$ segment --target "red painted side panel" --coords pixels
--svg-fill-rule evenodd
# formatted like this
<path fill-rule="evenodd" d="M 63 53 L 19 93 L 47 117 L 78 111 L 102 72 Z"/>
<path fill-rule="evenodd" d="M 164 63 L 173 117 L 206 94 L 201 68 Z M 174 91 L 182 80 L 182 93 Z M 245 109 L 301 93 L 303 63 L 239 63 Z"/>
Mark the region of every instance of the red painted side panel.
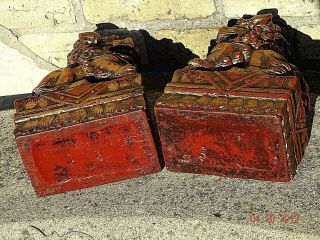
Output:
<path fill-rule="evenodd" d="M 16 140 L 24 163 L 37 194 L 41 196 L 64 192 L 140 176 L 158 172 L 160 171 L 160 167 L 156 151 L 146 117 L 145 112 L 141 110 L 138 111 L 63 128 L 59 130 L 54 130 L 25 136 L 17 137 Z"/>
<path fill-rule="evenodd" d="M 156 114 L 162 146 L 165 163 L 169 171 L 180 172 L 199 173 L 233 177 L 246 178 L 275 181 L 289 181 L 294 173 L 296 166 L 292 166 L 288 159 L 284 134 L 280 116 L 264 115 L 244 115 L 232 113 L 200 111 L 193 111 L 155 107 Z"/>

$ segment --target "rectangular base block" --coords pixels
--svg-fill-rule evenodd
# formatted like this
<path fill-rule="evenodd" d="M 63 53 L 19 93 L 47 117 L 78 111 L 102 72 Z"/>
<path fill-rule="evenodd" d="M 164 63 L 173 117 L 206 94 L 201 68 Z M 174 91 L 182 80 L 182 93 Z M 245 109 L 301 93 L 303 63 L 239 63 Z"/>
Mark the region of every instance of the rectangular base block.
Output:
<path fill-rule="evenodd" d="M 18 136 L 16 139 L 17 144 L 25 166 L 37 195 L 42 196 L 79 189 L 122 180 L 158 172 L 160 171 L 160 167 L 156 151 L 151 134 L 145 113 L 143 110 L 136 111 L 101 119 L 57 129 L 24 136 Z"/>
<path fill-rule="evenodd" d="M 157 108 L 156 112 L 158 124 L 166 166 L 169 171 L 206 174 L 233 177 L 275 181 L 289 181 L 294 174 L 296 166 L 295 162 L 288 162 L 286 144 L 283 134 L 283 129 L 281 121 L 281 117 L 276 116 L 258 115 L 245 115 L 215 112 L 211 113 L 203 111 L 187 111 L 173 109 Z"/>

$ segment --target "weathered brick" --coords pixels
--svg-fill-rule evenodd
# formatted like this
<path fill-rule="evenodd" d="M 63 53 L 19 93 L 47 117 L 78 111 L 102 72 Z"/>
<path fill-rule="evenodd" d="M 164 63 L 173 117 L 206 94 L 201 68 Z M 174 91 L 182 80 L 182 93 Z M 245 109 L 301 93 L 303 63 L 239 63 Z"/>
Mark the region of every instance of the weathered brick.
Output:
<path fill-rule="evenodd" d="M 185 47 L 190 49 L 191 50 L 200 57 L 205 57 L 208 51 L 208 47 L 210 46 L 210 40 L 215 39 L 217 34 L 218 29 L 197 29 L 193 30 L 182 31 L 170 30 L 163 30 L 159 31 L 154 34 L 154 37 L 158 39 L 166 38 L 171 39 L 175 42 L 181 42 Z"/>
<path fill-rule="evenodd" d="M 299 28 L 298 29 L 298 30 L 305 34 L 309 35 L 312 39 L 317 40 L 319 40 L 320 38 L 320 26 L 315 26 L 307 27 L 309 26 L 304 26 Z"/>
<path fill-rule="evenodd" d="M 215 12 L 214 0 L 199 0 L 195 2 L 194 0 L 185 0 L 181 1 L 163 0 L 160 1 L 156 0 L 93 0 L 82 0 L 83 9 L 87 20 L 94 22 L 109 21 L 113 19 L 117 19 L 124 18 L 130 20 L 145 20 L 168 19 L 187 18 L 191 19 L 209 16 Z"/>
<path fill-rule="evenodd" d="M 75 41 L 78 39 L 78 35 L 77 31 L 72 33 L 58 33 L 36 34 L 23 35 L 18 39 L 35 53 L 44 59 L 59 67 L 65 67 L 67 62 L 66 59 L 68 54 L 71 50 Z"/>
<path fill-rule="evenodd" d="M 277 8 L 280 16 L 312 16 L 319 15 L 320 10 L 319 9 L 319 1 L 303 0 L 288 0 L 284 1 L 274 0 L 263 1 L 255 0 L 248 0 L 244 1 L 234 0 L 223 0 L 225 12 L 226 17 L 240 17 L 244 14 L 256 14 L 259 10 L 271 8 Z"/>
<path fill-rule="evenodd" d="M 55 26 L 61 24 L 69 24 L 75 22 L 75 16 L 73 12 L 72 7 L 69 0 L 52 1 L 40 0 L 1 0 L 0 9 L 0 24 L 6 27 L 11 28 L 27 28 L 45 26 Z"/>

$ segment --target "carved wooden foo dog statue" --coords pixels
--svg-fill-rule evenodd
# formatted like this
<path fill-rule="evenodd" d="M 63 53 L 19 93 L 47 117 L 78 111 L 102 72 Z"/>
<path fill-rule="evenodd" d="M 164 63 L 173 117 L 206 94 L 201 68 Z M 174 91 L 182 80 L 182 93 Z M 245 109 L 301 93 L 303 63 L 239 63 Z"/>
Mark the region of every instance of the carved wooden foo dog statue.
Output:
<path fill-rule="evenodd" d="M 23 161 L 36 192 L 40 196 L 48 195 L 102 184 L 153 173 L 160 171 L 160 166 L 146 116 L 141 80 L 141 76 L 137 71 L 137 65 L 139 54 L 131 38 L 120 38 L 116 36 L 101 37 L 97 32 L 79 33 L 79 39 L 74 45 L 74 49 L 68 54 L 68 66 L 61 70 L 57 70 L 46 76 L 34 90 L 34 96 L 15 101 L 15 131 L 16 141 Z"/>
<path fill-rule="evenodd" d="M 294 176 L 308 142 L 308 134 L 306 126 L 306 117 L 309 110 L 309 93 L 307 85 L 295 66 L 289 63 L 286 59 L 289 53 L 289 47 L 280 27 L 272 22 L 272 14 L 254 16 L 248 19 L 241 18 L 232 27 L 222 27 L 219 31 L 216 45 L 206 59 L 194 59 L 190 61 L 188 66 L 175 72 L 171 83 L 167 84 L 164 95 L 159 98 L 156 104 L 155 109 L 166 167 L 171 171 L 180 172 L 198 173 L 273 181 L 290 181 Z"/>

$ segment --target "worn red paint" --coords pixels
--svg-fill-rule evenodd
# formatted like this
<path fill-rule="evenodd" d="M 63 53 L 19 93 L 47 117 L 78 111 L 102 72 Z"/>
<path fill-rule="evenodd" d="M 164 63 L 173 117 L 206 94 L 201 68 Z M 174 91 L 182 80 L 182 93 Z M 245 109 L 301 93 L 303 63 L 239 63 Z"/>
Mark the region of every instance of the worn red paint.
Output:
<path fill-rule="evenodd" d="M 37 194 L 41 196 L 69 191 L 102 184 L 154 173 L 159 171 L 159 163 L 149 128 L 145 113 L 141 110 L 139 111 L 77 125 L 70 126 L 65 128 L 18 137 L 16 140 L 24 163 Z"/>
<path fill-rule="evenodd" d="M 139 74 L 113 80 L 94 83 L 90 83 L 47 93 L 15 101 L 15 137 L 23 161 L 36 193 L 40 196 L 64 192 L 145 175 L 160 171 L 160 165 L 146 115 L 146 108 L 141 85 L 141 77 Z"/>
<path fill-rule="evenodd" d="M 215 113 L 180 111 L 176 111 L 169 109 L 157 110 L 164 154 L 168 170 L 182 172 L 201 173 L 235 177 L 277 180 L 290 180 L 287 171 L 284 143 L 282 132 L 277 130 L 281 128 L 281 119 L 276 117 L 260 116 L 262 117 L 247 116 L 228 113 Z"/>
<path fill-rule="evenodd" d="M 164 95 L 158 99 L 155 109 L 164 158 L 167 167 L 169 171 L 196 173 L 274 181 L 288 181 L 292 179 L 299 164 L 308 140 L 306 124 L 306 111 L 300 84 L 301 79 L 294 77 L 269 76 L 265 74 L 255 75 L 230 71 L 212 72 L 204 72 L 187 68 L 176 72 L 171 83 L 167 85 Z"/>

